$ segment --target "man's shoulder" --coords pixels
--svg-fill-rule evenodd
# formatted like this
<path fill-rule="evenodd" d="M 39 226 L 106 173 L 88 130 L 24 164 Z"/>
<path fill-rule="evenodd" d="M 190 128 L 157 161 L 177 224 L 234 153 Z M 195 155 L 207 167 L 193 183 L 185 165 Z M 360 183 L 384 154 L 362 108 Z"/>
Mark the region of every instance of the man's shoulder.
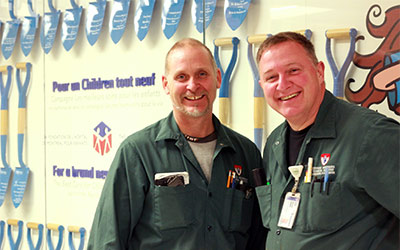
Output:
<path fill-rule="evenodd" d="M 155 140 L 162 127 L 164 122 L 165 122 L 166 118 L 163 118 L 154 123 L 147 126 L 133 133 L 127 137 L 125 139 L 122 143 L 121 145 L 130 144 L 134 143 L 135 144 L 141 144 L 150 142 Z"/>

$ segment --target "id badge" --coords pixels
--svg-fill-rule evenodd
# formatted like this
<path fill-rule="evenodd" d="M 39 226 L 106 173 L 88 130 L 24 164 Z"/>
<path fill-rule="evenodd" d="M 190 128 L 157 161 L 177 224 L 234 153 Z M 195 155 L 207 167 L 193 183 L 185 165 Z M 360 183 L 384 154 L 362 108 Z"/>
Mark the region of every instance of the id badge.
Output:
<path fill-rule="evenodd" d="M 292 228 L 296 217 L 300 201 L 300 193 L 296 193 L 288 192 L 285 197 L 284 203 L 282 209 L 279 220 L 278 225 L 280 227 L 290 229 Z"/>

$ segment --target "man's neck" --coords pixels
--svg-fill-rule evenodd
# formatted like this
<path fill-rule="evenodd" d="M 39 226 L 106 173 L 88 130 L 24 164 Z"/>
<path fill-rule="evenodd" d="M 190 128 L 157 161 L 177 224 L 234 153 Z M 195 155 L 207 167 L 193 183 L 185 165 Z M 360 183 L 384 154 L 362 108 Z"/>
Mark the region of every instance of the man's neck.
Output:
<path fill-rule="evenodd" d="M 207 136 L 214 132 L 214 126 L 212 120 L 212 113 L 199 117 L 191 117 L 187 115 L 176 114 L 174 111 L 174 117 L 181 132 L 186 135 L 202 138 Z"/>

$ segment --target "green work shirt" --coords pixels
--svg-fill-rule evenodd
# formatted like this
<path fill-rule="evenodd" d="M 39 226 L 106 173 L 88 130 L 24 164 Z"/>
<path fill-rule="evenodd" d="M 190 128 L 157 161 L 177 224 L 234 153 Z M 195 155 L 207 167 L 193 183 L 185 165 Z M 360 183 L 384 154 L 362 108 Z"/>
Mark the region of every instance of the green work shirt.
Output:
<path fill-rule="evenodd" d="M 220 124 L 217 118 L 213 115 L 213 121 L 217 134 L 217 141 L 213 159 L 212 175 L 209 184 L 188 143 L 179 129 L 171 112 L 168 117 L 128 137 L 120 146 L 109 170 L 94 219 L 88 245 L 89 250 L 121 249 L 150 250 L 154 249 L 183 250 L 263 249 L 265 245 L 265 237 L 258 205 L 251 176 L 251 169 L 262 167 L 261 155 L 256 146 L 247 138 Z M 189 184 L 175 187 L 154 185 L 155 173 L 187 172 L 189 176 Z M 247 192 L 238 189 L 227 188 L 228 170 L 240 172 L 240 176 L 248 179 Z"/>
<path fill-rule="evenodd" d="M 295 179 L 289 174 L 285 175 L 288 167 L 286 159 L 286 135 L 289 125 L 285 122 L 273 131 L 267 140 L 264 152 L 264 165 L 270 185 L 260 186 L 255 189 L 260 203 L 264 226 L 270 229 L 267 240 L 267 250 L 321 249 L 326 250 L 370 249 L 399 250 L 399 179 L 400 171 L 399 156 L 400 126 L 396 121 L 371 110 L 357 106 L 336 98 L 327 90 L 315 121 L 306 135 L 298 155 L 297 164 L 304 164 L 304 169 L 301 176 L 298 191 L 301 196 L 297 215 L 292 229 L 277 227 L 286 193 L 291 191 Z M 329 192 L 326 184 L 324 192 L 323 182 L 303 183 L 309 157 L 313 158 L 314 168 L 325 165 L 334 166 L 335 174 L 329 175 Z"/>

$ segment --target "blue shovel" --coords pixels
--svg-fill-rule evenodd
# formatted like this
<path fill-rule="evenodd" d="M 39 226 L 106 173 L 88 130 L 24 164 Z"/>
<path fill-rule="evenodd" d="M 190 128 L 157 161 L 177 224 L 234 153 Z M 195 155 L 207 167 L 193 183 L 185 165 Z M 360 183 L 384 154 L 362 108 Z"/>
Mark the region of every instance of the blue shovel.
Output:
<path fill-rule="evenodd" d="M 74 0 L 70 0 L 70 2 L 73 8 L 71 9 L 67 9 L 64 14 L 64 17 L 62 25 L 61 34 L 61 38 L 63 46 L 67 52 L 68 51 L 73 47 L 73 46 L 76 40 L 78 34 L 80 21 L 82 12 L 82 6 L 79 7 L 75 2 Z"/>
<path fill-rule="evenodd" d="M 1 144 L 1 157 L 4 168 L 0 168 L 0 207 L 3 203 L 7 190 L 12 169 L 7 162 L 6 157 L 7 159 L 6 151 L 7 147 L 8 129 L 8 103 L 11 84 L 11 75 L 13 70 L 12 66 L 2 66 L 0 69 L 0 79 L 1 109 L 1 124 L 0 128 Z M 5 87 L 2 79 L 2 73 L 7 72 L 7 81 Z"/>
<path fill-rule="evenodd" d="M 18 117 L 18 159 L 21 167 L 16 167 L 12 182 L 11 189 L 12 200 L 15 208 L 17 208 L 21 203 L 23 198 L 27 183 L 29 174 L 29 169 L 23 161 L 23 148 L 25 132 L 26 124 L 26 97 L 29 84 L 30 80 L 30 75 L 32 66 L 31 63 L 18 63 L 16 66 L 16 76 L 17 84 L 19 92 Z M 22 69 L 26 69 L 26 76 L 25 81 L 23 85 L 21 84 L 20 73 Z"/>
<path fill-rule="evenodd" d="M 353 28 L 349 29 L 342 29 L 326 30 L 326 55 L 333 75 L 334 81 L 333 93 L 337 98 L 344 99 L 344 79 L 351 62 L 354 55 L 357 30 Z M 332 55 L 331 46 L 331 39 L 345 39 L 350 37 L 350 47 L 346 58 L 340 70 L 338 70 L 337 66 L 334 59 Z"/>
<path fill-rule="evenodd" d="M 9 13 L 12 20 L 6 22 L 5 25 L 2 38 L 1 46 L 1 50 L 5 59 L 8 59 L 11 55 L 13 51 L 20 24 L 20 20 L 14 15 L 14 0 L 8 0 L 9 6 Z"/>
<path fill-rule="evenodd" d="M 220 69 L 222 77 L 221 86 L 219 92 L 219 118 L 221 121 L 221 123 L 229 127 L 230 121 L 230 101 L 229 97 L 230 79 L 237 60 L 238 50 L 238 45 L 240 41 L 236 36 L 232 38 L 219 38 L 214 40 L 214 57 L 218 68 Z M 222 67 L 219 57 L 219 47 L 223 46 L 233 46 L 233 49 L 231 59 L 225 73 Z"/>
<path fill-rule="evenodd" d="M 41 27 L 40 38 L 41 46 L 45 53 L 48 54 L 52 48 L 54 43 L 58 28 L 60 14 L 61 12 L 56 10 L 52 4 L 52 0 L 48 0 L 48 4 L 50 11 L 50 12 L 44 14 Z"/>
<path fill-rule="evenodd" d="M 24 55 L 27 56 L 31 51 L 35 38 L 36 31 L 39 23 L 39 15 L 35 14 L 33 10 L 32 4 L 32 0 L 27 0 L 28 5 L 30 14 L 30 16 L 25 16 L 24 20 L 23 20 L 21 33 L 20 38 L 20 43 L 21 49 Z"/>
<path fill-rule="evenodd" d="M 126 25 L 129 9 L 130 4 L 130 0 L 114 0 L 113 3 L 112 7 L 110 20 L 109 25 L 110 34 L 112 41 L 116 44 L 119 42 L 123 35 L 126 27 Z"/>
<path fill-rule="evenodd" d="M 86 36 L 89 43 L 92 47 L 96 42 L 101 32 L 102 27 L 103 23 L 106 6 L 107 1 L 105 0 L 99 0 L 95 2 L 90 2 L 87 11 L 86 24 L 85 26 Z"/>

